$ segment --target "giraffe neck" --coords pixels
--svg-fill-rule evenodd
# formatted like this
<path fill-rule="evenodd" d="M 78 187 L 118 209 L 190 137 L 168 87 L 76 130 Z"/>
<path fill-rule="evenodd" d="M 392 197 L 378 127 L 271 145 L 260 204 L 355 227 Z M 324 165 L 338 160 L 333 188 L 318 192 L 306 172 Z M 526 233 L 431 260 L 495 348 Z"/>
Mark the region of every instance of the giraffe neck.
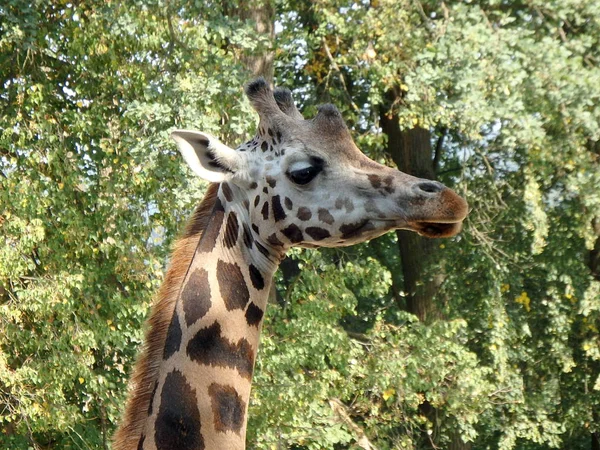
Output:
<path fill-rule="evenodd" d="M 240 194 L 224 183 L 220 189 L 207 225 L 194 253 L 181 283 L 165 336 L 163 350 L 158 361 L 151 361 L 159 366 L 149 397 L 149 406 L 136 412 L 146 417 L 141 420 L 135 448 L 147 450 L 188 449 L 244 449 L 248 407 L 254 363 L 258 348 L 261 326 L 272 278 L 282 253 L 260 242 L 249 226 L 248 209 Z"/>

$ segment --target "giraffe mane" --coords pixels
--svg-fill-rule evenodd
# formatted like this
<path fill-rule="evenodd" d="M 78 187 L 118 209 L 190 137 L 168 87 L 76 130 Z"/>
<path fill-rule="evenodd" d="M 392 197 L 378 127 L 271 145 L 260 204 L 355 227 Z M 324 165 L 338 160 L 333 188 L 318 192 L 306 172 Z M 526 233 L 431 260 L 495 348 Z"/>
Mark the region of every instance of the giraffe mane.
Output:
<path fill-rule="evenodd" d="M 211 182 L 202 201 L 196 208 L 183 233 L 175 243 L 170 264 L 162 285 L 155 299 L 149 320 L 143 347 L 135 366 L 130 384 L 130 389 L 122 422 L 114 436 L 113 441 L 115 450 L 128 450 L 136 447 L 146 419 L 145 413 L 149 407 L 151 397 L 158 374 L 168 328 L 181 287 L 203 232 L 207 225 L 214 206 L 219 184 Z"/>

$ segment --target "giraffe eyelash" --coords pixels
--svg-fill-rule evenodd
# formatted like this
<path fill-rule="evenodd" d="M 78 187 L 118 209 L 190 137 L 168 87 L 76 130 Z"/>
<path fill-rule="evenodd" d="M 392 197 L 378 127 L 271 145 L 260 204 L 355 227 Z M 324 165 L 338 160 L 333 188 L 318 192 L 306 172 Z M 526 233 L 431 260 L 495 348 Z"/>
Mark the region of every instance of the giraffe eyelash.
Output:
<path fill-rule="evenodd" d="M 323 170 L 324 164 L 324 160 L 317 157 L 311 157 L 309 161 L 300 161 L 291 165 L 285 175 L 294 183 L 298 185 L 305 185 L 309 183 Z"/>

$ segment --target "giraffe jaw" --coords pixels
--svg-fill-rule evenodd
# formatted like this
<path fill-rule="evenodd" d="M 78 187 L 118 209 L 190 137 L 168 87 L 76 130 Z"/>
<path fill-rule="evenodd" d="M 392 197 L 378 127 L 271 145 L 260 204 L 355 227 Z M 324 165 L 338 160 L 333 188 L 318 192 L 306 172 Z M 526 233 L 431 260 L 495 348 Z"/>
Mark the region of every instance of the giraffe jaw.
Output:
<path fill-rule="evenodd" d="M 417 221 L 405 222 L 401 224 L 396 221 L 380 219 L 366 219 L 353 225 L 351 229 L 347 229 L 344 237 L 346 241 L 345 245 L 352 245 L 357 242 L 364 240 L 366 236 L 371 239 L 394 229 L 404 229 L 413 231 L 424 237 L 433 238 L 448 238 L 456 235 L 462 230 L 462 217 L 460 220 L 450 221 Z"/>
<path fill-rule="evenodd" d="M 417 232 L 419 235 L 431 238 L 446 238 L 455 236 L 462 230 L 462 220 L 455 222 L 429 222 L 425 221 L 421 222 L 414 222 L 409 224 L 408 229 Z"/>

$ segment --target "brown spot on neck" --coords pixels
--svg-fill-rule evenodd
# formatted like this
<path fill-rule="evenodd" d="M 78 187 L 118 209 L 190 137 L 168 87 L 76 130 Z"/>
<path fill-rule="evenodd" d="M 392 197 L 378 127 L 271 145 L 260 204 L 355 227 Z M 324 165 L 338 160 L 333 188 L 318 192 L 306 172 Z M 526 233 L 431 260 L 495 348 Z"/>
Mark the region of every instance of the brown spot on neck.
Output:
<path fill-rule="evenodd" d="M 167 375 L 162 389 L 160 406 L 157 415 L 154 432 L 155 442 L 157 450 L 203 450 L 205 446 L 201 430 L 201 419 L 197 404 L 196 392 L 190 385 L 183 374 L 177 370 L 174 370 Z"/>
<path fill-rule="evenodd" d="M 242 338 L 235 342 L 230 342 L 227 338 L 222 335 L 221 326 L 216 320 L 212 325 L 205 328 L 200 329 L 188 343 L 186 351 L 190 359 L 198 363 L 214 367 L 228 368 L 237 370 L 238 374 L 244 378 L 250 381 L 252 377 L 254 362 L 254 352 L 250 343 L 247 339 Z"/>
<path fill-rule="evenodd" d="M 216 271 L 217 279 L 219 285 L 220 293 L 227 310 L 231 311 L 235 309 L 244 309 L 250 300 L 250 297 L 246 281 L 240 267 L 237 263 L 229 263 L 218 259 Z"/>
<path fill-rule="evenodd" d="M 221 185 L 221 189 L 227 202 L 229 202 L 233 201 L 233 193 L 228 183 L 224 181 Z"/>
<path fill-rule="evenodd" d="M 245 417 L 246 405 L 244 401 L 234 387 L 216 383 L 212 383 L 209 387 L 208 392 L 211 399 L 211 405 L 213 413 L 215 431 L 222 432 L 230 431 L 239 435 L 243 426 Z"/>
<path fill-rule="evenodd" d="M 232 248 L 236 245 L 238 237 L 239 227 L 237 216 L 232 210 L 228 215 L 224 237 L 224 243 L 227 248 Z"/>
<path fill-rule="evenodd" d="M 205 253 L 211 252 L 214 248 L 221 231 L 225 215 L 223 206 L 220 200 L 216 198 L 214 203 L 213 210 L 211 217 L 212 220 L 208 221 L 206 228 L 200 240 L 200 243 L 198 247 L 198 251 Z"/>
<path fill-rule="evenodd" d="M 181 297 L 186 323 L 188 327 L 206 315 L 211 308 L 212 304 L 208 273 L 204 268 L 199 268 L 192 272 L 182 291 Z M 174 312 L 174 316 L 177 317 L 177 312 Z"/>

